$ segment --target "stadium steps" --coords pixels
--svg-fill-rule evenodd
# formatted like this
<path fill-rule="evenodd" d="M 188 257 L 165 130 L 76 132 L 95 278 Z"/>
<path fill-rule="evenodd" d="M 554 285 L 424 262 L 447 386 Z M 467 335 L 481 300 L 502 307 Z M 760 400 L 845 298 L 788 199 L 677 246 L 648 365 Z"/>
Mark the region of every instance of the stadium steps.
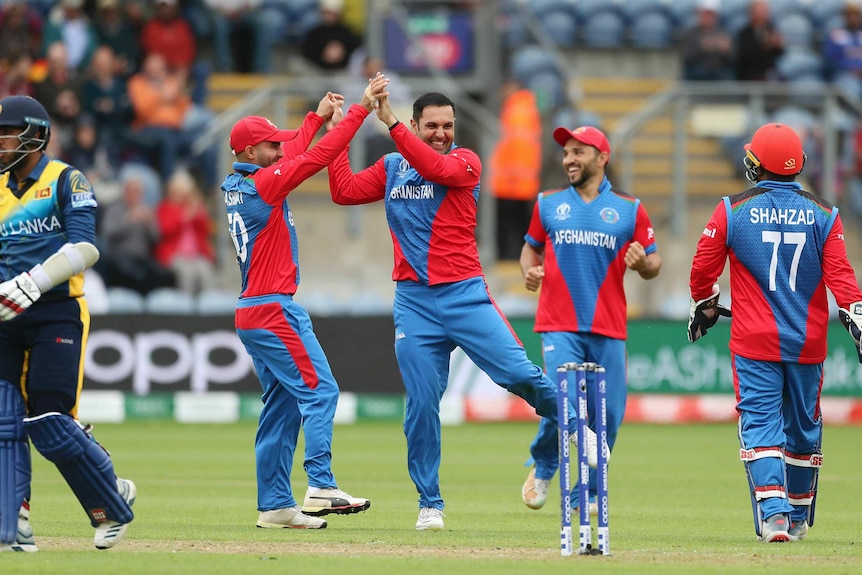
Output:
<path fill-rule="evenodd" d="M 647 122 L 639 132 L 632 143 L 634 154 L 634 189 L 626 190 L 641 198 L 650 212 L 660 217 L 668 212 L 668 200 L 672 194 L 675 169 L 672 159 L 673 147 L 673 121 L 668 110 L 665 114 Z M 665 89 L 672 80 L 661 79 L 588 77 L 578 81 L 583 94 L 580 104 L 583 108 L 598 115 L 608 132 L 612 132 L 616 124 L 623 116 L 635 112 L 645 104 L 649 98 Z M 686 143 L 689 157 L 686 167 L 687 184 L 686 189 L 690 198 L 713 201 L 724 195 L 737 192 L 746 187 L 732 161 L 726 158 L 718 141 L 712 138 L 690 135 Z"/>
<path fill-rule="evenodd" d="M 270 75 L 229 73 L 215 73 L 210 76 L 208 84 L 208 92 L 207 105 L 214 113 L 219 114 L 240 102 L 250 93 L 260 88 L 274 77 Z M 316 103 L 310 104 L 305 98 L 297 96 L 288 99 L 288 125 L 281 128 L 295 128 L 301 123 L 307 113 Z M 292 194 L 330 195 L 326 170 L 322 171 L 303 182 Z M 277 116 L 272 106 L 254 112 L 268 117 Z M 318 134 L 319 137 L 324 133 L 322 129 Z M 286 76 L 280 79 L 290 79 Z"/>

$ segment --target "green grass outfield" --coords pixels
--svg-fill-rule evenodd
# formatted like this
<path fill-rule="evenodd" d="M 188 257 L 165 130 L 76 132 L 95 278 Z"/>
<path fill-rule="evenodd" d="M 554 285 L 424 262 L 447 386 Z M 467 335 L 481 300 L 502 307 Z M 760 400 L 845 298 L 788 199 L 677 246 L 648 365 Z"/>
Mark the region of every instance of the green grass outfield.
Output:
<path fill-rule="evenodd" d="M 0 553 L 0 574 L 218 574 L 321 573 L 471 575 L 537 573 L 715 573 L 810 572 L 836 574 L 862 572 L 862 459 L 859 455 L 860 428 L 827 427 L 816 524 L 805 541 L 782 544 L 763 544 L 755 541 L 747 487 L 733 425 L 660 426 L 625 424 L 610 469 L 611 557 L 559 555 L 559 494 L 555 488 L 544 510 L 530 511 L 520 501 L 520 488 L 528 470 L 523 467 L 534 424 L 474 424 L 445 428 L 441 480 L 446 506 L 445 532 L 416 532 L 417 497 L 406 471 L 405 444 L 399 423 L 368 423 L 335 427 L 334 470 L 342 488 L 373 501 L 367 513 L 350 516 L 330 516 L 327 530 L 256 530 L 256 490 L 253 454 L 254 424 L 196 425 L 149 421 L 96 426 L 96 436 L 112 453 L 118 473 L 137 482 L 136 519 L 120 547 L 100 552 L 92 547 L 93 530 L 57 471 L 35 454 L 32 520 L 40 553 Z M 300 463 L 294 470 L 294 487 L 301 501 L 307 482 Z"/>

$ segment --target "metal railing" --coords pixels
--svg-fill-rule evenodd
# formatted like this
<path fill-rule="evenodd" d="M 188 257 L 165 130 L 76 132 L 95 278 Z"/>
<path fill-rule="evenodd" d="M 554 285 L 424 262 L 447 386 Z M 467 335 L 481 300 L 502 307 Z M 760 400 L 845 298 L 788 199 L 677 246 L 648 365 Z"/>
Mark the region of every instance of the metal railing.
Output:
<path fill-rule="evenodd" d="M 672 164 L 673 168 L 671 202 L 669 209 L 671 229 L 675 236 L 686 233 L 688 208 L 687 171 L 689 128 L 693 107 L 703 104 L 741 104 L 747 108 L 747 125 L 745 131 L 736 136 L 750 135 L 760 124 L 769 119 L 772 112 L 784 105 L 798 106 L 813 112 L 818 120 L 822 143 L 821 157 L 823 178 L 817 193 L 834 204 L 837 198 L 837 170 L 839 159 L 840 118 L 842 114 L 858 121 L 862 116 L 862 100 L 841 88 L 829 85 L 799 85 L 765 82 L 677 82 L 652 97 L 638 110 L 621 118 L 610 135 L 612 148 L 621 159 L 619 176 L 620 187 L 636 195 L 638 189 L 635 171 L 634 141 L 651 120 L 670 117 L 673 125 Z"/>

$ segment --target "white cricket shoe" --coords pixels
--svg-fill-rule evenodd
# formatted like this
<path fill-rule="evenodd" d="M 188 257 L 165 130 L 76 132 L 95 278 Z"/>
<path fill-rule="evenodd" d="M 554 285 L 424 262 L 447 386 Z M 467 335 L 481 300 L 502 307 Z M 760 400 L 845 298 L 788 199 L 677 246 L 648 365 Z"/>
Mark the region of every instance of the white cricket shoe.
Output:
<path fill-rule="evenodd" d="M 108 549 L 113 547 L 123 540 L 128 529 L 130 523 L 122 523 L 112 520 L 107 520 L 102 522 L 96 527 L 94 539 L 94 544 L 97 549 Z M 119 493 L 130 507 L 134 504 L 136 497 L 136 485 L 130 480 L 124 479 L 117 477 L 117 488 Z"/>
<path fill-rule="evenodd" d="M 551 480 L 549 479 L 542 479 L 536 478 L 536 468 L 534 464 L 525 482 L 522 487 L 522 500 L 530 509 L 541 509 L 545 503 L 547 498 Z"/>
<path fill-rule="evenodd" d="M 302 508 L 302 512 L 307 515 L 314 516 L 320 516 L 332 513 L 341 514 L 349 514 L 358 513 L 364 511 L 370 507 L 371 503 L 368 499 L 354 497 L 340 489 L 335 487 L 319 489 L 312 494 L 312 488 L 309 488 L 306 494 Z"/>
<path fill-rule="evenodd" d="M 442 510 L 434 508 L 421 508 L 419 514 L 418 519 L 415 526 L 416 530 L 443 530 L 444 526 L 443 519 L 444 515 Z"/>
<path fill-rule="evenodd" d="M 292 507 L 260 512 L 259 518 L 256 525 L 259 528 L 283 528 L 306 529 L 323 529 L 327 527 L 327 523 L 325 520 L 310 516 L 303 513 L 299 506 Z"/>
<path fill-rule="evenodd" d="M 29 518 L 30 512 L 29 505 L 25 500 L 19 510 L 16 539 L 14 542 L 7 544 L 0 543 L 0 552 L 36 552 L 38 549 L 35 544 L 35 540 L 33 530 L 29 522 Z"/>

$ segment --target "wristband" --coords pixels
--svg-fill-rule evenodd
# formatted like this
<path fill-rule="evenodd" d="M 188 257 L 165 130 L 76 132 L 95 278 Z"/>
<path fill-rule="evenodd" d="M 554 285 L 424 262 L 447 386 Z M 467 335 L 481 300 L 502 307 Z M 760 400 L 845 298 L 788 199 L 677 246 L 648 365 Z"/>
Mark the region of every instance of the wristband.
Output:
<path fill-rule="evenodd" d="M 398 120 L 396 120 L 396 121 L 392 126 L 388 127 L 389 132 L 390 132 L 400 124 L 402 123 Z"/>

